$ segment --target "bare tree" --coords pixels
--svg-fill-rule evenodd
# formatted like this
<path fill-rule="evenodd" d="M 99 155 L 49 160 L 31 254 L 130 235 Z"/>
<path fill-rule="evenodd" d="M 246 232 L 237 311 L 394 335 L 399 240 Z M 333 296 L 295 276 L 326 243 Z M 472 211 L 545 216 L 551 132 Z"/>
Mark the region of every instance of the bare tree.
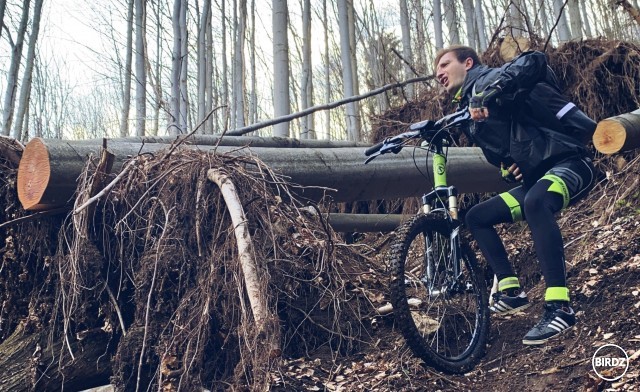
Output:
<path fill-rule="evenodd" d="M 251 123 L 256 123 L 258 120 L 258 109 L 257 86 L 256 61 L 256 33 L 255 0 L 252 0 L 250 9 L 251 13 L 250 21 L 251 25 L 250 30 L 250 47 L 249 51 L 250 55 L 250 67 L 251 83 L 250 98 L 249 121 Z"/>
<path fill-rule="evenodd" d="M 412 64 L 413 56 L 411 44 L 410 25 L 410 18 L 406 0 L 400 0 L 400 23 L 402 39 L 404 66 L 404 75 L 405 79 L 409 79 L 414 75 L 411 68 Z M 415 97 L 413 84 L 410 84 L 405 87 L 405 93 L 410 101 Z"/>
<path fill-rule="evenodd" d="M 146 53 L 145 46 L 146 24 L 146 0 L 135 0 L 136 40 L 136 62 L 135 66 L 136 70 L 136 134 L 139 136 L 144 136 L 146 123 Z"/>
<path fill-rule="evenodd" d="M 557 26 L 557 30 L 558 38 L 560 42 L 565 42 L 571 40 L 571 34 L 568 25 L 566 15 L 564 11 L 564 0 L 553 0 L 554 13 L 554 17 L 558 20 Z"/>
<path fill-rule="evenodd" d="M 443 27 L 442 20 L 443 22 L 442 5 L 441 0 L 434 0 L 432 4 L 433 4 L 433 19 L 435 36 L 436 50 L 441 50 L 444 46 L 444 40 Z"/>
<path fill-rule="evenodd" d="M 208 32 L 211 28 L 210 24 L 211 6 L 210 0 L 204 0 L 203 8 L 200 16 L 198 30 L 197 43 L 198 47 L 197 54 L 197 77 L 198 101 L 197 108 L 198 112 L 197 119 L 198 123 L 204 119 L 207 113 L 207 91 L 208 87 L 207 82 L 207 78 L 208 64 L 213 61 L 210 51 L 211 47 L 208 41 L 209 36 Z M 200 129 L 199 133 L 205 133 L 206 127 Z"/>
<path fill-rule="evenodd" d="M 300 109 L 303 110 L 313 106 L 313 77 L 311 51 L 311 4 L 310 0 L 303 0 L 303 10 L 302 14 L 303 22 L 303 56 L 302 69 L 301 92 L 301 104 Z M 313 114 L 301 118 L 301 139 L 316 139 Z"/>
<path fill-rule="evenodd" d="M 0 3 L 0 37 L 2 34 L 2 32 L 4 28 L 4 18 L 6 7 L 7 0 L 1 0 Z"/>
<path fill-rule="evenodd" d="M 13 119 L 18 81 L 19 70 L 22 58 L 22 52 L 24 41 L 29 19 L 29 14 L 30 0 L 24 0 L 21 19 L 19 26 L 15 43 L 11 41 L 11 36 L 8 37 L 12 47 L 10 67 L 7 77 L 7 83 L 5 93 L 5 97 L 3 113 L 3 125 L 2 134 L 6 136 L 10 135 Z"/>
<path fill-rule="evenodd" d="M 444 0 L 444 17 L 446 21 L 449 33 L 449 44 L 460 44 L 460 39 L 459 35 L 460 25 L 456 6 L 456 2 L 453 0 Z"/>
<path fill-rule="evenodd" d="M 274 116 L 277 117 L 290 114 L 289 81 L 289 63 L 288 32 L 288 11 L 287 0 L 274 0 L 272 13 L 273 23 L 273 41 L 274 75 Z M 289 122 L 284 122 L 273 127 L 274 132 L 274 136 L 283 137 L 289 137 Z"/>
<path fill-rule="evenodd" d="M 577 0 L 569 0 L 568 3 L 569 17 L 571 28 L 571 40 L 579 40 L 583 38 L 582 31 L 582 23 L 580 9 L 580 2 Z"/>
<path fill-rule="evenodd" d="M 340 42 L 342 66 L 343 85 L 344 97 L 351 97 L 355 95 L 354 86 L 354 78 L 351 52 L 350 45 L 348 7 L 348 0 L 338 0 L 338 15 L 340 35 Z M 358 108 L 354 101 L 346 105 L 346 111 L 347 133 L 350 141 L 359 141 L 361 138 L 357 120 L 358 112 Z"/>
<path fill-rule="evenodd" d="M 235 45 L 233 65 L 234 65 L 233 76 L 233 81 L 234 109 L 235 127 L 240 128 L 246 125 L 245 120 L 245 89 L 244 54 L 246 31 L 247 7 L 246 0 L 239 0 L 237 9 L 239 13 L 235 19 Z"/>
<path fill-rule="evenodd" d="M 27 140 L 28 136 L 23 128 L 23 124 L 28 123 L 29 101 L 32 83 L 32 73 L 34 65 L 37 41 L 39 35 L 41 15 L 43 0 L 36 0 L 34 4 L 34 13 L 31 34 L 29 38 L 25 69 L 21 86 L 20 95 L 18 101 L 18 108 L 16 118 L 16 124 L 14 128 L 14 138 L 20 140 Z"/>
<path fill-rule="evenodd" d="M 133 29 L 134 7 L 134 0 L 128 0 L 127 3 L 128 7 L 127 16 L 127 31 L 125 61 L 125 68 L 123 72 L 123 78 L 124 84 L 122 97 L 122 113 L 120 127 L 120 136 L 125 137 L 129 135 L 129 117 L 131 101 L 131 86 L 132 64 L 133 42 Z"/>
<path fill-rule="evenodd" d="M 474 10 L 474 15 L 476 23 L 478 38 L 479 47 L 477 48 L 481 51 L 485 51 L 488 45 L 486 33 L 487 33 L 485 22 L 485 16 L 484 14 L 482 0 L 476 0 Z"/>

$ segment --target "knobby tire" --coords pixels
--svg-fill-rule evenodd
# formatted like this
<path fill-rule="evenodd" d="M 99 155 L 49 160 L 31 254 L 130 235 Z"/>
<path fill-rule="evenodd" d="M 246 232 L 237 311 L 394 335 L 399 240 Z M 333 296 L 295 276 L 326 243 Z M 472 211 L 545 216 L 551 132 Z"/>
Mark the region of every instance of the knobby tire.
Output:
<path fill-rule="evenodd" d="M 396 323 L 409 346 L 415 354 L 435 369 L 448 373 L 464 373 L 472 369 L 484 355 L 489 332 L 489 319 L 487 286 L 471 248 L 462 241 L 460 252 L 463 290 L 441 291 L 448 294 L 441 294 L 437 291 L 445 286 L 447 281 L 451 283 L 453 274 L 449 272 L 452 261 L 450 241 L 452 231 L 457 229 L 442 215 L 432 214 L 426 215 L 417 215 L 400 227 L 389 254 L 392 275 L 390 283 L 391 297 Z M 430 235 L 433 240 L 432 252 L 437 261 L 431 279 L 424 277 L 424 235 Z"/>

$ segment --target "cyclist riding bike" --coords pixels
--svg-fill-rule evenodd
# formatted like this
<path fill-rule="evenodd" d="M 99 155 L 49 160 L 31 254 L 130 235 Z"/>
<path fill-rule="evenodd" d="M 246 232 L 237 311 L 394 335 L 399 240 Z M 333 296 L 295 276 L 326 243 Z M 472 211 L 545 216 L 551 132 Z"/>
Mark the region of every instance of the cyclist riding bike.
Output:
<path fill-rule="evenodd" d="M 586 196 L 594 184 L 595 172 L 585 144 L 585 136 L 592 134 L 597 124 L 562 95 L 554 74 L 548 66 L 544 53 L 527 51 L 500 68 L 492 68 L 482 65 L 476 52 L 471 48 L 463 46 L 452 46 L 439 52 L 435 61 L 437 79 L 461 107 L 468 107 L 473 121 L 465 133 L 480 147 L 488 161 L 499 168 L 504 179 L 520 185 L 471 208 L 466 215 L 466 223 L 483 254 L 498 278 L 498 291 L 494 296 L 494 303 L 489 309 L 495 314 L 510 314 L 526 309 L 531 305 L 508 259 L 505 248 L 494 227 L 498 223 L 524 221 L 528 223 L 546 286 L 544 312 L 542 319 L 523 337 L 523 343 L 529 345 L 543 344 L 576 324 L 575 311 L 571 308 L 566 276 L 563 239 L 554 214 Z"/>

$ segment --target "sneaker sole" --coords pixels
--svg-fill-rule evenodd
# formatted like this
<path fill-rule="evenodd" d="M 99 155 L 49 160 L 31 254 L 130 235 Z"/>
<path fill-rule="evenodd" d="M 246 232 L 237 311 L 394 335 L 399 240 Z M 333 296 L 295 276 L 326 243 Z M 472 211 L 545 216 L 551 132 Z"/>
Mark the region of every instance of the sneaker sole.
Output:
<path fill-rule="evenodd" d="M 522 342 L 525 345 L 535 346 L 536 345 L 540 345 L 544 344 L 550 340 L 552 340 L 557 337 L 563 334 L 567 331 L 571 330 L 574 326 L 571 326 L 550 337 L 546 339 L 542 340 L 527 340 L 523 339 Z"/>
<path fill-rule="evenodd" d="M 494 316 L 504 316 L 514 314 L 525 310 L 532 306 L 532 302 L 527 304 L 507 311 L 498 312 L 500 311 L 494 311 L 490 309 L 491 315 Z"/>

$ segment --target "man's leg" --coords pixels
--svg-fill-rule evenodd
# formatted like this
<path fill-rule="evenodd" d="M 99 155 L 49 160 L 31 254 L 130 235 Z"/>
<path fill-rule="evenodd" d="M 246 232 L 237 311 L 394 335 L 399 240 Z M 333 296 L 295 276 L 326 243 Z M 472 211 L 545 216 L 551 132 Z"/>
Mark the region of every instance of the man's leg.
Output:
<path fill-rule="evenodd" d="M 532 345 L 540 344 L 572 327 L 575 323 L 575 315 L 570 306 L 569 291 L 567 287 L 563 241 L 559 227 L 554 216 L 560 210 L 588 193 L 594 179 L 592 167 L 588 161 L 575 161 L 559 165 L 551 170 L 528 191 L 524 200 L 525 216 L 531 230 L 534 246 L 546 284 L 545 301 L 545 312 L 542 319 L 523 339 L 523 343 Z"/>
<path fill-rule="evenodd" d="M 524 196 L 524 191 L 521 186 L 510 191 L 490 199 L 471 208 L 465 217 L 467 225 L 483 254 L 492 268 L 498 279 L 498 291 L 494 296 L 494 302 L 490 309 L 497 314 L 509 314 L 526 309 L 530 305 L 527 297 L 521 290 L 518 279 L 513 270 L 502 241 L 499 237 L 494 227 L 497 223 L 512 222 L 522 220 L 521 200 Z"/>

